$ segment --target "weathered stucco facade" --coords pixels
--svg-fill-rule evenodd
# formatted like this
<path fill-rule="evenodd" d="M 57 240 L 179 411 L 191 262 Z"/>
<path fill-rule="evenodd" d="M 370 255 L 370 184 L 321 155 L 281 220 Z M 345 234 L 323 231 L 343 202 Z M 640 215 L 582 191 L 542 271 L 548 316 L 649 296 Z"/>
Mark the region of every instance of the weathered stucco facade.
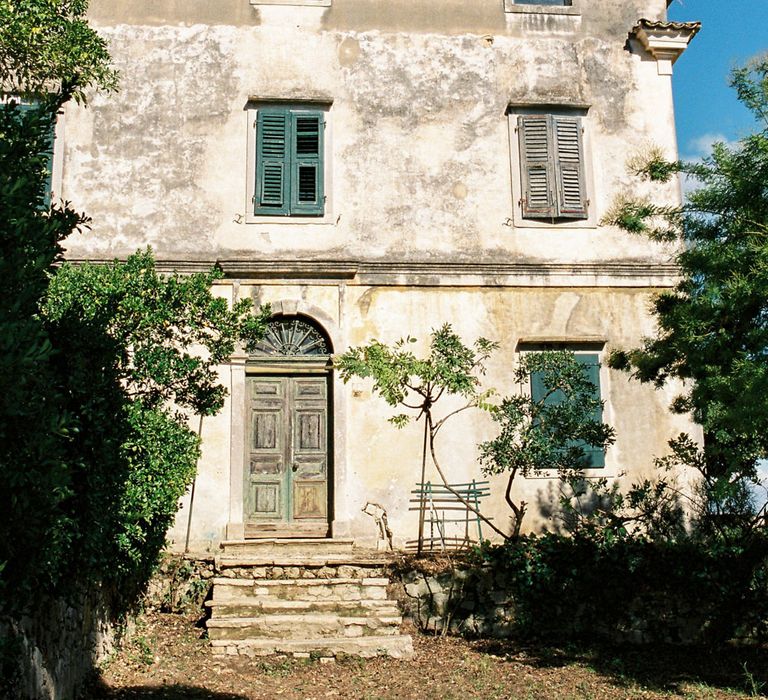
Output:
<path fill-rule="evenodd" d="M 666 0 L 575 0 L 569 7 L 514 4 L 513 0 L 294 0 L 295 4 L 249 0 L 91 0 L 91 21 L 107 39 L 122 82 L 118 95 L 95 97 L 89 110 L 69 106 L 61 124 L 63 163 L 61 195 L 93 216 L 93 231 L 67 242 L 72 259 L 113 259 L 151 245 L 163 268 L 189 272 L 219 262 L 226 276 L 216 291 L 224 296 L 271 303 L 276 314 L 309 318 L 325 331 L 335 353 L 375 338 L 388 343 L 409 334 L 426 341 L 430 330 L 448 321 L 466 341 L 481 335 L 501 343 L 485 379 L 503 394 L 521 390 L 510 383 L 520 343 L 552 342 L 605 355 L 611 348 L 632 345 L 654 330 L 648 300 L 675 279 L 670 250 L 599 223 L 614 198 L 637 185 L 627 173 L 626 158 L 652 141 L 671 156 L 676 153 L 669 67 L 631 32 L 641 18 L 657 24 L 665 19 Z M 327 496 L 331 535 L 370 542 L 377 536 L 373 520 L 360 510 L 370 500 L 385 506 L 397 544 L 416 536 L 417 513 L 408 511 L 408 494 L 420 472 L 421 427 L 396 431 L 386 420 L 391 412 L 364 381 L 343 385 L 334 375 L 327 386 Z M 248 445 L 251 435 L 248 376 L 294 376 L 242 356 L 220 371 L 231 395 L 224 412 L 203 424 L 204 447 L 190 520 L 188 498 L 170 537 L 183 548 L 189 521 L 191 549 L 213 549 L 221 539 L 243 538 Z M 257 114 L 265 108 L 319 111 L 325 122 L 321 159 L 324 200 L 314 216 L 272 216 L 254 213 L 253 198 L 257 185 Z M 563 114 L 581 127 L 580 164 L 584 213 L 576 217 L 525 218 L 522 205 L 525 174 L 520 165 L 519 114 Z M 629 381 L 603 364 L 599 371 L 606 418 L 618 435 L 599 473 L 611 477 L 648 472 L 669 438 L 689 426 L 667 412 L 669 396 Z M 480 478 L 475 445 L 493 433 L 489 419 L 479 413 L 460 416 L 440 446 L 453 482 Z M 556 479 L 521 480 L 517 494 L 531 504 L 528 527 L 547 525 L 548 504 L 556 497 Z M 485 510 L 502 526 L 508 519 L 501 481 L 495 481 Z"/>

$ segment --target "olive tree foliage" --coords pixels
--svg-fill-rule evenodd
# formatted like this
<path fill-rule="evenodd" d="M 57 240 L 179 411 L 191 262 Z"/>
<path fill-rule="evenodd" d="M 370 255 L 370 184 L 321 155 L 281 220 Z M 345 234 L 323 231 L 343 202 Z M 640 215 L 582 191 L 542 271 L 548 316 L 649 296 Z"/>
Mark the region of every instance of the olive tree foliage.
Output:
<path fill-rule="evenodd" d="M 662 467 L 681 465 L 694 469 L 701 475 L 702 493 L 698 515 L 700 525 L 720 536 L 752 529 L 766 511 L 750 498 L 750 484 L 757 480 L 757 462 L 768 454 L 768 229 L 768 56 L 761 56 L 732 72 L 730 82 L 743 104 L 754 113 L 758 129 L 734 145 L 714 144 L 711 154 L 700 163 L 670 162 L 656 149 L 632 160 L 634 173 L 653 182 L 666 182 L 681 173 L 699 184 L 680 206 L 658 205 L 651 200 L 626 198 L 616 204 L 605 221 L 654 240 L 679 243 L 676 259 L 682 278 L 672 290 L 660 294 L 652 304 L 659 330 L 638 347 L 614 352 L 610 360 L 611 366 L 631 372 L 637 379 L 661 387 L 670 379 L 684 380 L 685 390 L 671 403 L 674 411 L 688 414 L 704 429 L 703 446 L 684 433 L 670 442 L 671 453 L 659 461 Z"/>
<path fill-rule="evenodd" d="M 522 354 L 513 374 L 513 383 L 525 388 L 518 393 L 504 398 L 501 404 L 490 409 L 493 419 L 499 426 L 499 433 L 494 439 L 479 444 L 480 460 L 485 474 L 505 474 L 507 478 L 505 498 L 513 514 L 512 536 L 518 536 L 527 510 L 527 502 L 512 500 L 512 490 L 516 478 L 554 472 L 577 493 L 581 486 L 583 470 L 587 467 L 588 449 L 604 449 L 614 442 L 614 430 L 597 418 L 603 403 L 595 394 L 595 387 L 570 351 L 545 351 Z M 527 389 L 531 373 L 538 373 L 547 391 L 535 399 Z"/>
<path fill-rule="evenodd" d="M 472 347 L 465 345 L 448 323 L 431 333 L 430 353 L 421 359 L 408 347 L 417 340 L 409 336 L 396 342 L 391 347 L 375 339 L 365 346 L 354 347 L 335 357 L 334 364 L 345 384 L 353 377 L 372 378 L 374 392 L 379 394 L 390 406 L 407 409 L 408 413 L 398 413 L 388 420 L 399 429 L 413 421 L 424 420 L 424 441 L 422 457 L 422 477 L 428 455 L 443 483 L 453 495 L 501 536 L 507 536 L 461 495 L 450 487 L 446 471 L 437 456 L 436 439 L 449 419 L 472 408 L 489 409 L 494 390 L 481 391 L 480 378 L 485 372 L 485 362 L 498 345 L 484 338 L 477 339 Z M 462 400 L 460 405 L 439 416 L 435 414 L 435 405 L 448 395 L 458 397 Z"/>

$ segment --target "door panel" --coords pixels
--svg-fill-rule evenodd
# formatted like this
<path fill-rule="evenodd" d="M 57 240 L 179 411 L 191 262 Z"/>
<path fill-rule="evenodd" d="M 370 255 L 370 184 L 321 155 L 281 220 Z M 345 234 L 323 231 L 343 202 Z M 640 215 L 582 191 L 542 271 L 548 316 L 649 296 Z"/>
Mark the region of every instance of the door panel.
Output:
<path fill-rule="evenodd" d="M 266 483 L 255 481 L 252 484 L 253 492 L 252 496 L 254 505 L 254 516 L 259 517 L 268 517 L 273 518 L 280 517 L 280 485 L 276 483 Z"/>
<path fill-rule="evenodd" d="M 327 509 L 326 485 L 325 481 L 304 482 L 300 481 L 294 481 L 294 516 L 296 519 L 313 518 L 322 518 L 326 517 Z"/>
<path fill-rule="evenodd" d="M 245 498 L 246 521 L 263 524 L 281 522 L 289 529 L 294 522 L 298 531 L 304 532 L 314 519 L 320 526 L 324 521 L 327 532 L 328 504 L 328 380 L 326 376 L 286 377 L 250 377 L 249 403 L 250 420 Z M 246 528 L 252 534 L 255 528 Z"/>

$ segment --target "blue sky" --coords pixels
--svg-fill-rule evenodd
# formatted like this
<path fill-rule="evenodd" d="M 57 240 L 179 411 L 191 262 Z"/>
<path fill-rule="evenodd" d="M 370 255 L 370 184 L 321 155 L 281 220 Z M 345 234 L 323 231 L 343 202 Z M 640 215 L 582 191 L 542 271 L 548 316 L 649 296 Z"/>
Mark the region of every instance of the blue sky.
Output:
<path fill-rule="evenodd" d="M 737 100 L 727 81 L 729 72 L 732 67 L 759 53 L 768 52 L 768 0 L 729 0 L 725 3 L 714 0 L 673 0 L 668 11 L 668 19 L 676 21 L 701 21 L 703 27 L 674 66 L 673 80 L 679 151 L 682 158 L 697 158 L 709 152 L 709 145 L 715 140 L 733 141 L 756 128 L 750 113 Z"/>

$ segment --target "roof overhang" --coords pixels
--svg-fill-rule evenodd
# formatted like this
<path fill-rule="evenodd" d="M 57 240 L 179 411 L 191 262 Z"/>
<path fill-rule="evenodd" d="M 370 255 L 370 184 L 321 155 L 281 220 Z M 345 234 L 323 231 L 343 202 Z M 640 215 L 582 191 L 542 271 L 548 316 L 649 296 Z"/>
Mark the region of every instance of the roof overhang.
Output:
<path fill-rule="evenodd" d="M 665 22 L 640 19 L 630 32 L 630 36 L 638 40 L 646 51 L 657 61 L 658 74 L 663 75 L 672 75 L 672 65 L 685 50 L 690 42 L 701 28 L 701 22 Z"/>

